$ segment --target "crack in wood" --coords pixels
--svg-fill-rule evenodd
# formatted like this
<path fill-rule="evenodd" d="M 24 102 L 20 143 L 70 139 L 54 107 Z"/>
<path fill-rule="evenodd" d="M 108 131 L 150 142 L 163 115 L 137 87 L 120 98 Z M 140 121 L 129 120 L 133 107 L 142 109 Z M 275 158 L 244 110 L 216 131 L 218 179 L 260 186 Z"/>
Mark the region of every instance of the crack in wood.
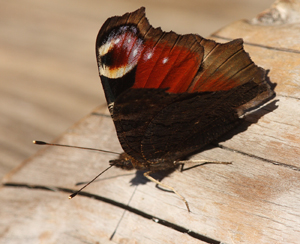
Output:
<path fill-rule="evenodd" d="M 103 117 L 111 118 L 111 115 L 100 113 L 96 112 L 92 112 L 91 115 Z"/>
<path fill-rule="evenodd" d="M 124 210 L 122 215 L 116 226 L 116 227 L 109 239 L 110 240 L 112 240 L 117 231 L 118 228 L 122 220 L 123 219 L 126 212 L 126 210 Z"/>
<path fill-rule="evenodd" d="M 116 227 L 111 236 L 109 240 L 112 240 L 115 234 L 116 233 L 119 226 L 126 212 L 126 210 L 124 210 L 122 215 L 116 226 Z M 136 186 L 128 202 L 127 206 L 129 205 L 132 199 L 135 194 L 137 187 L 138 186 Z"/>
<path fill-rule="evenodd" d="M 215 144 L 215 146 L 217 146 L 222 149 L 236 153 L 238 153 L 242 155 L 257 159 L 265 162 L 273 164 L 273 165 L 285 167 L 296 171 L 300 171 L 300 168 L 292 165 L 287 164 L 272 160 L 267 159 L 251 154 L 247 153 L 234 149 L 224 146 L 220 144 Z"/>
<path fill-rule="evenodd" d="M 214 244 L 222 244 L 222 242 L 211 238 L 188 229 L 157 217 L 146 213 L 138 209 L 134 208 L 122 203 L 97 195 L 85 192 L 79 192 L 78 195 L 84 196 L 89 198 L 98 200 L 124 209 L 124 214 L 126 210 L 139 216 L 153 221 L 164 226 L 185 234 L 187 234 L 192 237 L 207 243 Z M 21 184 L 10 182 L 2 184 L 3 187 L 13 187 L 22 188 L 35 189 L 51 191 L 57 191 L 69 193 L 73 193 L 75 191 L 67 188 L 57 187 L 52 187 L 40 185 Z M 116 231 L 116 228 L 111 237 L 112 239 Z"/>
<path fill-rule="evenodd" d="M 272 50 L 285 52 L 294 53 L 300 54 L 300 51 L 298 50 L 286 48 L 280 48 L 264 45 L 255 43 L 245 42 L 244 43 L 245 45 L 256 46 L 254 47 L 259 47 Z M 235 39 L 220 36 L 216 34 L 212 34 L 214 35 L 210 35 L 213 37 L 222 39 L 231 41 Z"/>
<path fill-rule="evenodd" d="M 300 98 L 298 97 L 291 96 L 279 94 L 276 94 L 277 97 L 282 97 L 289 98 L 297 100 L 300 100 Z"/>

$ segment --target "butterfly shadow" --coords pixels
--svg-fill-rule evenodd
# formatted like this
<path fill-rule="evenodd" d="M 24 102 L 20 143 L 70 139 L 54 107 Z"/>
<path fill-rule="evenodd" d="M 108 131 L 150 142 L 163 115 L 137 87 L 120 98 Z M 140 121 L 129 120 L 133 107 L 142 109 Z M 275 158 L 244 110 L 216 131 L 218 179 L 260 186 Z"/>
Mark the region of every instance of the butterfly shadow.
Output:
<path fill-rule="evenodd" d="M 226 133 L 214 142 L 213 141 L 212 145 L 217 146 L 221 143 L 231 139 L 236 135 L 240 133 L 245 132 L 252 124 L 256 124 L 259 120 L 260 118 L 269 113 L 274 111 L 274 110 L 278 108 L 278 105 L 275 104 L 280 100 L 276 99 L 267 104 L 260 108 L 247 114 L 240 120 L 240 124 L 236 127 Z"/>
<path fill-rule="evenodd" d="M 144 176 L 144 173 L 148 171 L 144 171 L 138 170 L 135 172 L 135 177 L 131 179 L 130 183 L 131 183 L 132 186 L 141 185 L 139 184 L 144 185 L 151 181 Z M 151 173 L 151 176 L 155 179 L 159 181 L 161 181 L 167 176 L 176 170 L 177 169 L 171 169 L 167 170 Z"/>
<path fill-rule="evenodd" d="M 278 108 L 278 106 L 276 103 L 280 100 L 278 99 L 274 99 L 276 96 L 275 89 L 277 85 L 277 83 L 272 83 L 268 75 L 270 71 L 271 70 L 266 70 L 265 80 L 269 85 L 270 86 L 272 91 L 274 91 L 274 94 L 254 107 L 252 107 L 249 109 L 245 111 L 245 115 L 240 119 L 240 123 L 234 128 L 227 132 L 219 138 L 212 143 L 211 144 L 211 145 L 220 147 L 220 143 L 224 142 L 233 138 L 234 136 L 247 130 L 249 126 L 258 122 L 260 118 L 271 112 L 272 112 Z"/>

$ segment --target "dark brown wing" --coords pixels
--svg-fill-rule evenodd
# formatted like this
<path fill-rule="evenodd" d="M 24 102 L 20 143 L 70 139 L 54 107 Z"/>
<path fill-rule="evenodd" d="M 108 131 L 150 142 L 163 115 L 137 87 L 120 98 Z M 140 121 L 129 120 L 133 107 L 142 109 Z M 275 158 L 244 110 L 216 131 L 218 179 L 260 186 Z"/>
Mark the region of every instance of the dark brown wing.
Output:
<path fill-rule="evenodd" d="M 137 159 L 142 161 L 160 158 L 177 159 L 181 158 L 201 148 L 216 139 L 229 130 L 236 126 L 239 120 L 238 108 L 260 94 L 263 94 L 268 88 L 264 85 L 258 85 L 252 81 L 227 91 L 195 93 L 172 94 L 163 90 L 151 89 L 130 89 L 116 100 L 114 110 L 114 120 L 118 134 L 119 139 L 125 152 Z"/>

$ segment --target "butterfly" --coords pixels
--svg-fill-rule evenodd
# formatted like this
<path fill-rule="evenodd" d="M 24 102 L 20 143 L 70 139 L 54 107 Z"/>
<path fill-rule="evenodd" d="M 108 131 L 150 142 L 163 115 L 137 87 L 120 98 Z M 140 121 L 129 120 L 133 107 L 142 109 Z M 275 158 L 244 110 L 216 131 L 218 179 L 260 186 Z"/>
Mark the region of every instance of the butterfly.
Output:
<path fill-rule="evenodd" d="M 125 169 L 131 169 L 146 170 L 145 176 L 156 182 L 149 173 L 175 168 L 180 161 L 215 140 L 238 124 L 242 115 L 248 110 L 257 106 L 273 96 L 274 92 L 265 80 L 266 74 L 265 70 L 255 65 L 244 50 L 242 39 L 236 39 L 224 44 L 206 39 L 196 34 L 179 35 L 174 32 L 165 32 L 158 28 L 152 27 L 145 15 L 145 8 L 143 7 L 135 11 L 107 19 L 99 31 L 96 42 L 96 54 L 99 73 L 110 113 L 114 123 L 120 143 L 124 151 L 117 160 L 110 160 L 110 164 Z"/>

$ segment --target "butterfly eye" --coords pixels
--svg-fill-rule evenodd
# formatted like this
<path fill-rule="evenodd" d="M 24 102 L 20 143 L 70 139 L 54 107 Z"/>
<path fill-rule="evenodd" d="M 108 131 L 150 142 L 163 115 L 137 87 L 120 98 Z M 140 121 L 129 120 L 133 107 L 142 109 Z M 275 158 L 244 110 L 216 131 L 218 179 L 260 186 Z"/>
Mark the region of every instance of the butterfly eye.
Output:
<path fill-rule="evenodd" d="M 116 30 L 117 31 L 112 31 L 106 40 L 106 42 L 100 46 L 98 50 L 100 63 L 99 68 L 100 74 L 106 77 L 116 79 L 121 77 L 125 75 L 129 72 L 136 66 L 144 48 L 143 41 L 136 33 L 137 31 L 133 29 L 135 27 L 126 28 L 123 26 Z"/>
<path fill-rule="evenodd" d="M 101 61 L 102 67 L 106 66 L 108 67 L 112 66 L 113 62 L 113 57 L 112 52 L 109 51 L 109 52 L 104 55 L 100 57 Z"/>

